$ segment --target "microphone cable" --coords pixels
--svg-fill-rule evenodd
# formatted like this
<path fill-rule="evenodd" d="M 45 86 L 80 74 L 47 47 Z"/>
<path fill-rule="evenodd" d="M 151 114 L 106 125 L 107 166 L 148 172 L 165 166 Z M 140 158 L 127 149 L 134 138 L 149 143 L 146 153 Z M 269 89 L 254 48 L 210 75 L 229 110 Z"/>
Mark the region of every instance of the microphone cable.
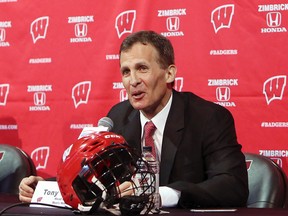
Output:
<path fill-rule="evenodd" d="M 70 210 L 74 213 L 76 213 L 80 214 L 80 212 L 81 211 L 77 210 L 67 207 L 59 206 L 55 205 L 42 203 L 32 202 L 28 203 L 27 201 L 27 203 L 23 202 L 17 202 L 19 203 L 15 203 L 8 206 L 4 208 L 0 211 L 0 216 L 4 214 L 6 211 L 15 207 L 21 206 L 38 205 L 40 205 L 48 207 L 52 207 L 62 209 Z"/>

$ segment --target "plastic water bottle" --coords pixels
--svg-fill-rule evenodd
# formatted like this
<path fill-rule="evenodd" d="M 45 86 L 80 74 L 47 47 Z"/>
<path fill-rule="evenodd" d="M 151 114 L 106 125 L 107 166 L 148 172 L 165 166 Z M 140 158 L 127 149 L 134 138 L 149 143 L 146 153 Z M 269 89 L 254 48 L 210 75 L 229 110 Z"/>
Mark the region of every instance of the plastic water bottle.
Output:
<path fill-rule="evenodd" d="M 143 160 L 147 162 L 148 164 L 149 171 L 155 175 L 155 179 L 152 187 L 155 189 L 153 195 L 153 200 L 154 206 L 152 210 L 152 213 L 159 213 L 160 209 L 160 203 L 159 184 L 159 169 L 160 171 L 159 165 L 159 161 L 153 156 L 152 151 L 152 147 L 150 146 L 144 146 L 143 148 L 142 157 L 143 155 Z"/>

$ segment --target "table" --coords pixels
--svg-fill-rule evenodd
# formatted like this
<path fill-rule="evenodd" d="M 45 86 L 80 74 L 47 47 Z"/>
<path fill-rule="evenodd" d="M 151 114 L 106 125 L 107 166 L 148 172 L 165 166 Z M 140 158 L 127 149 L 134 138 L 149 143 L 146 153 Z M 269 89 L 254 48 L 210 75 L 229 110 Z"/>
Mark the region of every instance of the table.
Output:
<path fill-rule="evenodd" d="M 191 212 L 190 209 L 177 209 L 171 208 L 169 209 L 164 209 L 165 211 L 169 211 L 169 213 L 163 215 L 172 216 L 255 216 L 288 216 L 288 209 L 276 208 L 272 209 L 256 208 L 240 208 L 233 212 Z M 17 206 L 7 210 L 1 215 L 8 216 L 32 216 L 41 215 L 53 216 L 57 215 L 62 216 L 69 216 L 82 215 L 80 214 L 74 214 L 71 210 L 67 209 L 51 208 L 39 207 L 29 207 L 29 205 L 24 206 Z M 0 211 L 8 206 L 12 204 L 19 203 L 18 196 L 12 195 L 0 195 Z M 96 215 L 103 215 L 108 216 L 109 214 L 100 213 Z"/>

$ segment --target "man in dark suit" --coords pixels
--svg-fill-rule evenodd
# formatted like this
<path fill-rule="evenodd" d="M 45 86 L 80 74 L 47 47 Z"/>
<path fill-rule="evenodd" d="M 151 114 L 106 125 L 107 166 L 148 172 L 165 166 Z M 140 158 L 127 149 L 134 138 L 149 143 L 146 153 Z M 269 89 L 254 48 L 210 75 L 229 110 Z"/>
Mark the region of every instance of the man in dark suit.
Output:
<path fill-rule="evenodd" d="M 248 184 L 245 158 L 237 141 L 233 117 L 229 111 L 223 107 L 207 101 L 189 92 L 178 92 L 172 89 L 177 69 L 174 63 L 174 54 L 172 45 L 168 39 L 152 31 L 141 31 L 128 36 L 123 42 L 120 48 L 120 68 L 122 75 L 122 81 L 128 95 L 129 100 L 125 101 L 114 106 L 107 115 L 114 121 L 113 131 L 123 136 L 130 145 L 141 151 L 141 146 L 145 145 L 143 138 L 143 129 L 145 122 L 152 121 L 157 127 L 154 137 L 160 162 L 160 193 L 163 206 L 202 207 L 234 207 L 245 206 L 248 195 Z"/>
<path fill-rule="evenodd" d="M 113 132 L 120 134 L 125 138 L 128 144 L 140 151 L 145 144 L 143 137 L 143 129 L 146 122 L 152 121 L 157 128 L 153 136 L 156 147 L 157 156 L 160 162 L 160 194 L 163 207 L 183 207 L 187 208 L 206 207 L 241 207 L 246 205 L 248 194 L 248 181 L 245 158 L 237 141 L 233 117 L 229 111 L 223 107 L 207 101 L 191 93 L 174 91 L 173 86 L 177 70 L 174 60 L 174 51 L 172 45 L 168 39 L 152 31 L 141 31 L 130 35 L 122 42 L 120 49 L 120 68 L 123 84 L 127 92 L 129 100 L 117 104 L 109 111 L 108 115 L 114 122 Z M 31 201 L 33 191 L 31 185 L 42 179 L 39 177 L 31 176 L 20 183 L 19 200 L 27 202 Z M 124 192 L 131 185 L 124 183 L 120 187 Z"/>

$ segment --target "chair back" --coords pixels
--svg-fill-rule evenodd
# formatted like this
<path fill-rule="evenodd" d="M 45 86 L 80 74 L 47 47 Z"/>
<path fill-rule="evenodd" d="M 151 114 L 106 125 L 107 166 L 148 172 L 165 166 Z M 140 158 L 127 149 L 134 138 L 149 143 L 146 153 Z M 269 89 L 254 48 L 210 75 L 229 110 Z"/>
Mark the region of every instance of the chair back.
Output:
<path fill-rule="evenodd" d="M 32 175 L 36 175 L 36 169 L 32 160 L 24 151 L 17 147 L 5 144 L 0 144 L 0 193 L 11 194 L 18 194 L 19 190 L 18 188 L 21 181 L 24 177 Z"/>
<path fill-rule="evenodd" d="M 288 195 L 287 186 L 287 178 L 284 172 L 279 165 L 269 158 L 264 156 L 259 155 L 250 153 L 245 153 L 246 162 L 247 166 L 249 187 L 249 195 L 247 205 L 248 208 L 283 208 L 287 207 L 287 193 Z"/>

